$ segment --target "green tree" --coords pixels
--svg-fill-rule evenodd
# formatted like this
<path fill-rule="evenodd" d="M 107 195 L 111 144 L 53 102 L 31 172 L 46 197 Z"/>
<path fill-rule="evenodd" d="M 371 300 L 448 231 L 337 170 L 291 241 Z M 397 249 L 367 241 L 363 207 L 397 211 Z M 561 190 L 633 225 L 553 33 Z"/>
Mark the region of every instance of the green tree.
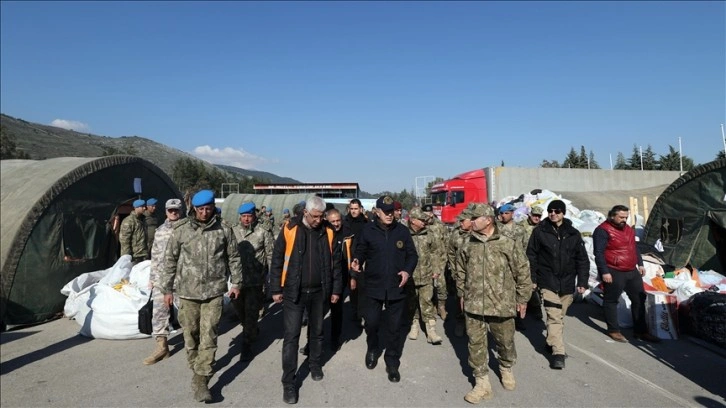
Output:
<path fill-rule="evenodd" d="M 561 167 L 558 161 L 556 160 L 548 161 L 550 160 L 543 160 L 541 164 L 540 163 L 540 167 L 545 168 L 559 168 Z"/>
<path fill-rule="evenodd" d="M 592 169 L 600 169 L 600 167 L 596 160 L 595 159 L 594 152 L 593 154 L 592 149 L 589 154 L 589 168 Z"/>
<path fill-rule="evenodd" d="M 658 161 L 655 154 L 652 148 L 649 144 L 646 149 L 643 153 L 643 170 L 657 170 L 658 166 Z"/>
<path fill-rule="evenodd" d="M 564 168 L 578 168 L 579 158 L 573 146 L 570 151 L 567 155 L 565 159 L 562 164 L 563 169 Z"/>
<path fill-rule="evenodd" d="M 588 155 L 587 155 L 585 147 L 581 145 L 580 154 L 579 152 L 578 159 L 578 167 L 576 168 L 588 168 Z"/>
<path fill-rule="evenodd" d="M 4 127 L 0 126 L 0 160 L 11 159 L 31 159 L 27 152 L 18 149 L 15 140 L 15 136 L 9 133 L 9 131 Z"/>
<path fill-rule="evenodd" d="M 665 155 L 660 155 L 657 166 L 658 170 L 671 171 L 679 171 L 680 169 L 681 158 L 679 153 L 673 146 L 669 145 L 669 152 Z M 689 171 L 694 167 L 694 163 L 692 159 L 684 154 L 683 159 L 683 171 Z"/>
<path fill-rule="evenodd" d="M 623 153 L 619 151 L 616 157 L 616 161 L 614 167 L 615 170 L 625 170 L 629 169 L 629 167 Z"/>
<path fill-rule="evenodd" d="M 428 183 L 425 189 L 425 196 L 427 196 L 427 197 L 431 195 L 431 190 L 432 186 L 438 183 L 440 183 L 444 181 L 444 179 L 440 177 L 436 177 L 434 180 Z"/>
<path fill-rule="evenodd" d="M 640 150 L 638 146 L 634 144 L 633 146 L 633 150 L 631 156 L 627 161 L 628 169 L 633 170 L 640 170 L 641 168 L 641 161 Z"/>
<path fill-rule="evenodd" d="M 722 150 L 721 150 L 717 153 L 716 158 L 717 159 L 721 159 L 726 158 L 726 152 L 725 152 Z"/>

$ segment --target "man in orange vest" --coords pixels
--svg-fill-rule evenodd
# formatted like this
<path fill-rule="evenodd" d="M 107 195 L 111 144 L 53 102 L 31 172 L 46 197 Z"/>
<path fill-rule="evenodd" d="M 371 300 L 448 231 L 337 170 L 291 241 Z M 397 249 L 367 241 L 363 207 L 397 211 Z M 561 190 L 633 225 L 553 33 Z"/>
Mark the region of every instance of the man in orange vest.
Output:
<path fill-rule="evenodd" d="M 333 243 L 334 232 L 323 224 L 323 217 L 326 204 L 322 198 L 315 196 L 307 200 L 302 216 L 293 218 L 282 230 L 275 241 L 270 272 L 270 289 L 274 303 L 282 303 L 284 334 L 282 356 L 282 368 L 283 402 L 294 405 L 298 399 L 296 379 L 298 364 L 298 349 L 304 309 L 308 309 L 309 319 L 309 338 L 310 351 L 308 360 L 311 378 L 315 381 L 321 381 L 324 376 L 322 369 L 323 320 L 328 302 L 336 304 L 339 300 L 342 289 L 342 282 L 339 247 Z"/>

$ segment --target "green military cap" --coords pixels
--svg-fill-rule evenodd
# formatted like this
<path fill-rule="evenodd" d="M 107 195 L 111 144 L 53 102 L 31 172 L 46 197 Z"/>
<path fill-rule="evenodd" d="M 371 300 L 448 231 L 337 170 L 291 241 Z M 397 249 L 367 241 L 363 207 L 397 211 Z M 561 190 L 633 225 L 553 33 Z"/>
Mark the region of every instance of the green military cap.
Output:
<path fill-rule="evenodd" d="M 424 220 L 424 221 L 428 219 L 428 215 L 424 213 L 422 209 L 418 207 L 413 207 L 409 213 L 409 218 Z"/>
<path fill-rule="evenodd" d="M 540 215 L 540 216 L 544 213 L 544 209 L 540 206 L 535 206 L 531 208 L 531 212 L 529 212 L 533 215 Z"/>
<path fill-rule="evenodd" d="M 494 209 L 490 205 L 483 203 L 475 203 L 469 211 L 470 215 L 472 219 L 484 216 L 494 216 Z"/>
<path fill-rule="evenodd" d="M 470 219 L 471 217 L 471 213 L 469 207 L 467 207 L 457 216 L 457 220 L 461 221 L 466 219 Z"/>

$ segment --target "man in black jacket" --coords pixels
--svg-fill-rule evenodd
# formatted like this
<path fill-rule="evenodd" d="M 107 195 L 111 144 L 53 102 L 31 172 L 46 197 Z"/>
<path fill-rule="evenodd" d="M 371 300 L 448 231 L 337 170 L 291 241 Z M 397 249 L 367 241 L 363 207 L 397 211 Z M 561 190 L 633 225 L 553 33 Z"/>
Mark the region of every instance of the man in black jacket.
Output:
<path fill-rule="evenodd" d="M 354 272 L 365 275 L 364 288 L 366 306 L 365 311 L 365 329 L 367 337 L 367 350 L 365 358 L 366 368 L 371 369 L 376 368 L 379 349 L 378 331 L 380 326 L 381 314 L 384 303 L 388 316 L 387 330 L 388 334 L 384 358 L 389 381 L 394 382 L 400 381 L 399 367 L 403 344 L 403 339 L 400 330 L 403 324 L 402 320 L 406 309 L 406 294 L 405 285 L 412 276 L 418 261 L 418 256 L 412 239 L 408 229 L 394 220 L 394 200 L 389 196 L 381 196 L 376 203 L 377 221 L 368 224 L 363 228 L 357 241 L 351 267 Z"/>
<path fill-rule="evenodd" d="M 363 228 L 368 222 L 363 212 L 362 202 L 359 199 L 355 198 L 349 201 L 348 209 L 348 213 L 343 220 L 343 235 L 347 237 L 352 235 L 351 247 L 355 248 L 357 236 L 359 236 Z M 353 312 L 351 317 L 356 323 L 362 327 L 362 318 L 364 306 L 363 301 L 365 298 L 362 291 L 364 276 L 359 274 L 356 280 L 351 277 L 347 280 L 350 288 L 350 303 Z"/>
<path fill-rule="evenodd" d="M 297 403 L 296 373 L 298 366 L 298 350 L 303 311 L 307 308 L 309 316 L 309 337 L 310 352 L 308 361 L 312 379 L 317 382 L 323 379 L 321 360 L 323 337 L 323 321 L 327 302 L 337 303 L 342 291 L 342 285 L 339 246 L 333 244 L 333 232 L 322 224 L 326 204 L 320 197 L 314 196 L 307 200 L 302 216 L 293 218 L 283 229 L 278 236 L 274 246 L 270 272 L 270 288 L 274 302 L 283 304 L 283 315 L 284 335 L 282 355 L 282 367 L 283 401 L 289 404 Z"/>
<path fill-rule="evenodd" d="M 565 365 L 565 352 L 563 336 L 564 326 L 563 320 L 568 308 L 572 303 L 575 286 L 578 293 L 584 293 L 588 285 L 589 259 L 579 231 L 573 227 L 571 221 L 565 218 L 566 206 L 562 200 L 553 200 L 547 207 L 548 216 L 533 231 L 527 247 L 527 255 L 529 259 L 533 284 L 539 288 L 542 295 L 547 316 L 547 333 L 546 342 L 553 355 L 550 364 L 551 369 L 563 369 Z"/>

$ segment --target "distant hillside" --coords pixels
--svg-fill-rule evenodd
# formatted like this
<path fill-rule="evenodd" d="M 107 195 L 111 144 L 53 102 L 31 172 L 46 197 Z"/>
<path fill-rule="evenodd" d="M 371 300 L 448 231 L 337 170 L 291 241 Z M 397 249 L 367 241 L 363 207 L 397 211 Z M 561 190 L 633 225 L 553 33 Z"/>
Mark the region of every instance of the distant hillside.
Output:
<path fill-rule="evenodd" d="M 158 143 L 152 140 L 136 136 L 127 136 L 115 138 L 71 131 L 51 126 L 29 122 L 0 113 L 0 123 L 10 136 L 14 138 L 18 150 L 26 152 L 33 159 L 39 160 L 57 157 L 98 157 L 114 153 L 131 154 L 141 157 L 157 165 L 168 174 L 172 175 L 172 167 L 176 161 L 183 158 L 195 160 L 201 163 L 209 169 L 216 167 L 235 174 L 267 180 L 274 182 L 299 183 L 298 181 L 288 178 L 278 176 L 271 173 L 240 169 L 232 166 L 213 165 L 181 150 Z"/>
<path fill-rule="evenodd" d="M 215 166 L 226 171 L 233 173 L 242 175 L 248 177 L 254 177 L 258 179 L 267 180 L 271 183 L 280 183 L 293 184 L 300 183 L 300 181 L 287 177 L 283 177 L 267 172 L 243 169 L 231 166 L 218 164 Z"/>

